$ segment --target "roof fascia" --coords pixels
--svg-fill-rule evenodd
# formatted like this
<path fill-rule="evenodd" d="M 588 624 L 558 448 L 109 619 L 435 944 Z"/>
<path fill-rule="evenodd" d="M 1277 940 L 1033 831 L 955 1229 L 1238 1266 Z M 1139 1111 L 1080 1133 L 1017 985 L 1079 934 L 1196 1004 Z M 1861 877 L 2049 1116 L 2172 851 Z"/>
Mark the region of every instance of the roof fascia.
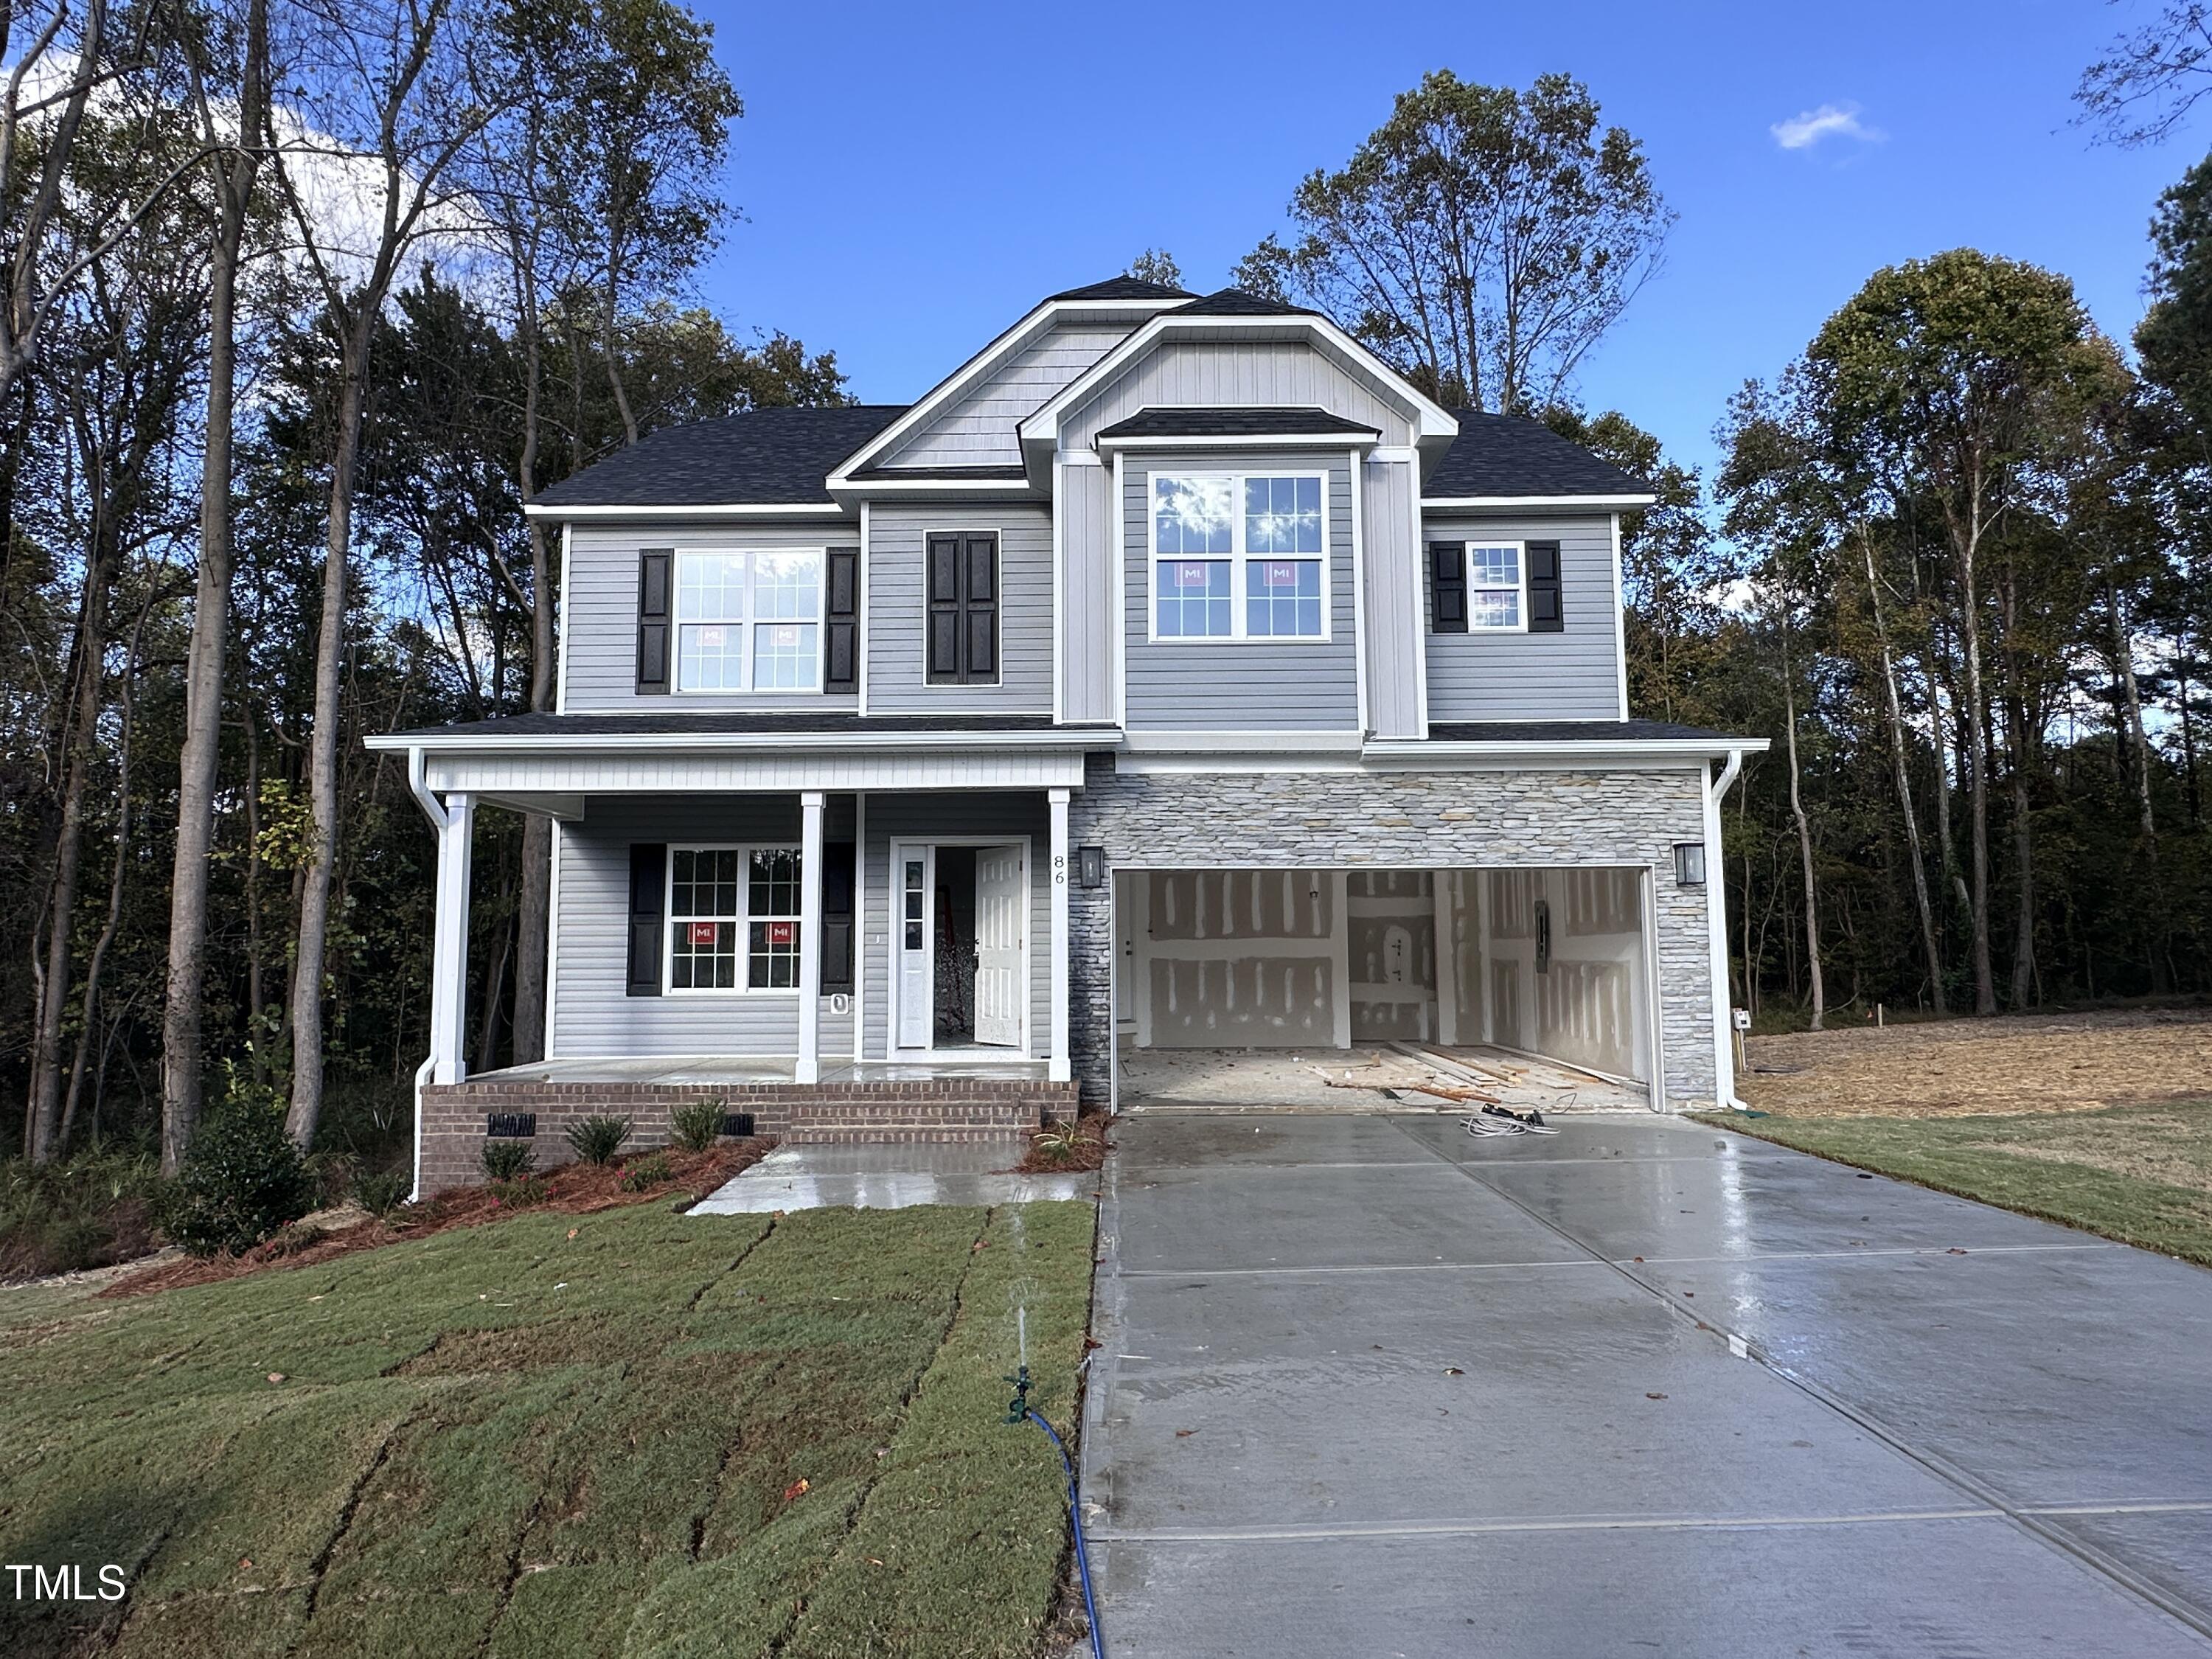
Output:
<path fill-rule="evenodd" d="M 1184 304 L 1187 301 L 1161 300 L 1048 300 L 1040 303 L 933 388 L 902 415 L 836 465 L 829 476 L 829 486 L 835 494 L 851 483 L 852 477 L 893 450 L 954 399 L 969 389 L 1063 316 L 1109 317 L 1116 313 L 1146 316 Z"/>
<path fill-rule="evenodd" d="M 569 521 L 699 519 L 717 520 L 753 519 L 768 520 L 843 519 L 850 516 L 840 502 L 832 500 L 810 503 L 717 503 L 622 505 L 598 504 L 568 506 L 528 503 L 524 509 L 527 518 L 560 522 Z"/>
<path fill-rule="evenodd" d="M 1656 495 L 1536 495 L 1421 498 L 1423 510 L 1546 508 L 1571 508 L 1592 511 L 1616 511 L 1650 507 L 1656 503 Z"/>
<path fill-rule="evenodd" d="M 1286 448 L 1370 449 L 1379 444 L 1382 434 L 1370 428 L 1355 432 L 1164 436 L 1147 435 L 1097 439 L 1095 447 L 1101 451 L 1184 451 L 1200 449 L 1248 450 Z"/>
<path fill-rule="evenodd" d="M 1569 740 L 1491 740 L 1468 742 L 1410 738 L 1370 740 L 1363 747 L 1363 759 L 1370 763 L 1398 769 L 1438 766 L 1510 769 L 1519 766 L 1558 769 L 1594 765 L 1626 766 L 1679 765 L 1689 762 L 1723 758 L 1731 754 L 1764 753 L 1769 746 L 1769 739 L 1718 735 L 1698 738 L 1603 738 Z"/>
<path fill-rule="evenodd" d="M 691 751 L 777 750 L 791 752 L 843 751 L 958 751 L 1023 749 L 1079 751 L 1113 747 L 1121 740 L 1119 728 L 1064 728 L 1048 731 L 869 732 L 744 732 L 527 733 L 501 737 L 456 732 L 373 733 L 362 739 L 371 750 L 495 753 L 624 752 L 644 749 Z"/>

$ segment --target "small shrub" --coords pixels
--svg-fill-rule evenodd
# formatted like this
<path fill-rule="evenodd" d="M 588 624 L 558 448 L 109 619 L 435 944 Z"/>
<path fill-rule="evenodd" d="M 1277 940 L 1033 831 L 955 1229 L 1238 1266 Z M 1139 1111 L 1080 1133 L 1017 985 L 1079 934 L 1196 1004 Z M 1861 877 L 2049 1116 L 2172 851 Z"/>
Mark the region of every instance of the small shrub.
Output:
<path fill-rule="evenodd" d="M 360 1205 L 372 1215 L 380 1218 L 387 1216 L 398 1208 L 407 1198 L 412 1184 L 409 1172 L 403 1170 L 386 1170 L 370 1173 L 357 1177 L 354 1188 L 354 1197 Z"/>
<path fill-rule="evenodd" d="M 669 1119 L 672 1137 L 677 1144 L 693 1152 L 707 1152 L 720 1137 L 726 1103 L 719 1099 L 690 1101 L 672 1109 Z"/>
<path fill-rule="evenodd" d="M 480 1162 L 486 1177 L 493 1182 L 513 1182 L 534 1170 L 534 1151 L 532 1142 L 517 1139 L 491 1139 L 485 1142 L 480 1154 Z"/>
<path fill-rule="evenodd" d="M 631 1120 L 596 1115 L 570 1127 L 566 1132 L 568 1140 L 579 1159 L 599 1166 L 611 1162 L 632 1133 Z"/>
<path fill-rule="evenodd" d="M 1032 1151 L 1040 1159 L 1051 1162 L 1073 1162 L 1085 1156 L 1087 1139 L 1073 1122 L 1049 1126 L 1032 1135 Z"/>
<path fill-rule="evenodd" d="M 550 1195 L 550 1186 L 541 1176 L 526 1176 L 520 1179 L 491 1182 L 489 1189 L 495 1199 L 503 1205 L 514 1208 L 527 1207 L 545 1202 Z"/>
<path fill-rule="evenodd" d="M 268 1102 L 236 1092 L 199 1130 L 176 1178 L 162 1195 L 161 1224 L 171 1237 L 192 1255 L 241 1254 L 314 1207 L 318 1196 L 316 1178 L 286 1133 L 282 1115 Z"/>
<path fill-rule="evenodd" d="M 673 1172 L 667 1158 L 663 1155 L 656 1153 L 640 1159 L 624 1170 L 620 1188 L 626 1193 L 643 1192 L 673 1179 Z"/>

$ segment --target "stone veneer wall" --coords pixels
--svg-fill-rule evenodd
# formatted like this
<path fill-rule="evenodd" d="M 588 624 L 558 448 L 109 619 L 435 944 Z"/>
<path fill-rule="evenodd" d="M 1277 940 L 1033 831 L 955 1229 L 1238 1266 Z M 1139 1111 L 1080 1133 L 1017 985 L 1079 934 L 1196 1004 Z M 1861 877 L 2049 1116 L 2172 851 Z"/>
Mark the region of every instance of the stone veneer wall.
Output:
<path fill-rule="evenodd" d="M 1668 1104 L 1677 1110 L 1711 1106 L 1716 1086 L 1706 888 L 1680 888 L 1672 876 L 1674 843 L 1703 839 L 1703 766 L 1662 771 L 1116 773 L 1112 756 L 1093 755 L 1070 810 L 1071 844 L 1103 846 L 1109 868 L 1247 867 L 1462 868 L 1486 866 L 1644 866 L 1656 871 L 1659 1000 Z M 1110 887 L 1070 890 L 1072 1062 L 1086 1100 L 1103 1098 L 1109 1085 L 1113 1025 L 1109 974 L 1115 951 Z"/>
<path fill-rule="evenodd" d="M 635 1127 L 625 1155 L 667 1145 L 671 1109 L 699 1099 L 720 1100 L 729 1112 L 751 1112 L 757 1133 L 807 1142 L 988 1141 L 1019 1145 L 1048 1117 L 1073 1118 L 1076 1106 L 1074 1085 L 1029 1080 L 950 1078 L 921 1081 L 815 1085 L 737 1082 L 685 1085 L 479 1080 L 422 1089 L 422 1190 L 424 1195 L 483 1181 L 479 1159 L 489 1113 L 535 1113 L 533 1150 L 541 1171 L 573 1160 L 566 1129 L 594 1115 L 629 1117 Z"/>

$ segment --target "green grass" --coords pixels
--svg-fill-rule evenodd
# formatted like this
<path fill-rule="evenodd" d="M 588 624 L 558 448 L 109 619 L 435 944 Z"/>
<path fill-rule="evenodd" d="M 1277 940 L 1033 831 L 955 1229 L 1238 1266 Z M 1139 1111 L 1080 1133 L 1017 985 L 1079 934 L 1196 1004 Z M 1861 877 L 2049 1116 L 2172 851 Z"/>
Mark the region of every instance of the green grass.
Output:
<path fill-rule="evenodd" d="M 2114 1239 L 2212 1267 L 2212 1100 L 2120 1106 L 2090 1111 L 2014 1115 L 1808 1117 L 1701 1115 L 1699 1121 L 1954 1194 L 2071 1225 Z"/>
<path fill-rule="evenodd" d="M 1039 1410 L 1066 1425 L 1087 1318 L 1093 1211 L 1083 1204 L 798 1212 L 781 1218 L 684 1218 L 653 1205 L 586 1216 L 532 1215 L 301 1267 L 122 1302 L 36 1289 L 0 1292 L 0 1548 L 8 1562 L 122 1564 L 132 1580 L 125 1601 L 56 1608 L 0 1598 L 0 1651 L 19 1659 L 107 1647 L 119 1656 L 1008 1656 L 1033 1654 L 1054 1600 L 1066 1540 L 1060 1464 L 1041 1432 L 1001 1425 L 1018 1308 L 1025 1306 Z"/>

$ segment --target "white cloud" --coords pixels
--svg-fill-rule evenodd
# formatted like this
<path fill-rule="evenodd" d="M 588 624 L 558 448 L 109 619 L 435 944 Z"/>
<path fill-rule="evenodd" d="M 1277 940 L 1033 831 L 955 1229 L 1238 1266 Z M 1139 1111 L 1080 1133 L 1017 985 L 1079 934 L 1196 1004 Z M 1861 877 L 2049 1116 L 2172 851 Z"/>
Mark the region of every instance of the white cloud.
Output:
<path fill-rule="evenodd" d="M 1826 104 L 1772 125 L 1770 130 L 1779 146 L 1788 151 L 1811 148 L 1831 136 L 1847 137 L 1864 143 L 1881 143 L 1886 136 L 1881 131 L 1864 125 L 1859 119 L 1860 107 L 1856 103 Z"/>

